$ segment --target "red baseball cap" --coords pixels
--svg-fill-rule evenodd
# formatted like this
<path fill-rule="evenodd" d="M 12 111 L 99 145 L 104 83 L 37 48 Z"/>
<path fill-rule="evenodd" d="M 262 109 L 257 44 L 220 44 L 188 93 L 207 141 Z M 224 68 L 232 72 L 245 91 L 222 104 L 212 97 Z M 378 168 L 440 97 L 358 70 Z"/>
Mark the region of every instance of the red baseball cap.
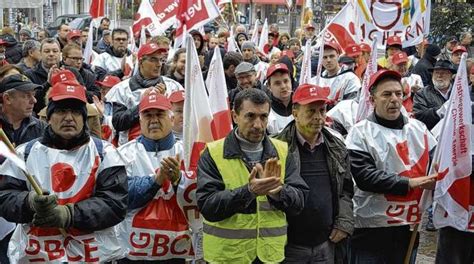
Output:
<path fill-rule="evenodd" d="M 393 53 L 392 59 L 392 63 L 396 65 L 401 64 L 399 63 L 404 63 L 408 62 L 408 57 L 406 53 L 404 52 L 398 52 L 394 54 Z"/>
<path fill-rule="evenodd" d="M 332 49 L 334 50 L 339 54 L 341 50 L 340 49 L 339 45 L 337 43 L 333 42 L 325 42 L 324 44 L 324 48 L 326 51 L 326 48 Z"/>
<path fill-rule="evenodd" d="M 471 65 L 470 74 L 474 74 L 474 66 L 472 66 Z"/>
<path fill-rule="evenodd" d="M 311 29 L 309 28 L 314 29 L 315 29 L 315 26 L 311 23 L 307 23 L 309 24 L 305 25 L 305 29 Z"/>
<path fill-rule="evenodd" d="M 2 45 L 7 44 L 7 40 L 6 42 L 3 38 L 0 38 L 0 45 Z"/>
<path fill-rule="evenodd" d="M 144 45 L 139 49 L 137 56 L 139 61 L 140 60 L 141 60 L 143 56 L 149 55 L 154 53 L 157 52 L 165 52 L 169 51 L 165 48 L 160 48 L 157 44 L 153 43 L 149 43 Z"/>
<path fill-rule="evenodd" d="M 86 95 L 86 91 L 85 87 L 77 83 L 65 83 L 61 82 L 56 84 L 52 87 L 48 97 L 50 101 L 58 101 L 66 99 L 74 99 L 79 100 L 85 103 L 87 103 Z"/>
<path fill-rule="evenodd" d="M 67 39 L 71 39 L 75 37 L 81 37 L 81 30 L 73 29 L 75 30 L 71 30 L 67 35 Z"/>
<path fill-rule="evenodd" d="M 267 71 L 266 76 L 267 80 L 276 72 L 281 71 L 279 72 L 289 73 L 288 67 L 283 63 L 277 63 L 277 64 L 270 66 Z"/>
<path fill-rule="evenodd" d="M 294 53 L 290 50 L 284 50 L 282 51 L 280 56 L 282 57 L 286 56 L 291 59 L 295 58 L 294 57 Z"/>
<path fill-rule="evenodd" d="M 393 36 L 388 37 L 387 42 L 387 47 L 392 46 L 402 46 L 402 41 L 400 37 L 395 35 Z"/>
<path fill-rule="evenodd" d="M 118 77 L 110 75 L 108 75 L 102 80 L 104 81 L 97 81 L 96 83 L 101 86 L 105 87 L 110 88 L 121 82 L 121 79 Z"/>
<path fill-rule="evenodd" d="M 316 85 L 310 84 L 301 84 L 296 90 L 293 96 L 292 101 L 293 103 L 297 103 L 303 105 L 318 101 L 322 101 L 326 103 L 330 102 L 331 101 L 328 97 L 330 93 L 330 91 L 329 87 L 321 87 Z"/>
<path fill-rule="evenodd" d="M 351 44 L 347 46 L 344 51 L 345 51 L 346 56 L 351 57 L 353 58 L 361 55 L 362 53 L 360 46 L 356 44 Z"/>
<path fill-rule="evenodd" d="M 467 50 L 464 46 L 460 45 L 458 45 L 454 47 L 452 51 L 452 53 L 461 52 L 467 52 Z"/>
<path fill-rule="evenodd" d="M 173 91 L 169 96 L 168 99 L 171 103 L 175 103 L 182 102 L 185 100 L 184 94 L 184 90 Z"/>
<path fill-rule="evenodd" d="M 62 69 L 52 74 L 51 79 L 51 85 L 53 86 L 58 83 L 64 83 L 75 84 L 73 83 L 79 84 L 79 83 L 76 77 L 73 72 L 69 71 L 71 70 Z"/>
<path fill-rule="evenodd" d="M 379 81 L 386 78 L 387 77 L 391 77 L 399 81 L 401 81 L 402 76 L 398 72 L 390 70 L 382 69 L 380 70 L 378 70 L 375 74 L 371 76 L 369 83 L 369 89 L 371 89 L 371 87 Z"/>
<path fill-rule="evenodd" d="M 369 45 L 365 43 L 361 43 L 359 46 L 361 51 L 364 52 L 368 52 L 370 53 L 371 51 L 371 49 L 370 45 Z"/>
<path fill-rule="evenodd" d="M 139 111 L 142 112 L 148 109 L 153 109 L 170 110 L 171 108 L 171 104 L 169 100 L 164 95 L 160 94 L 155 91 L 151 91 L 148 95 L 143 96 L 139 104 Z"/>

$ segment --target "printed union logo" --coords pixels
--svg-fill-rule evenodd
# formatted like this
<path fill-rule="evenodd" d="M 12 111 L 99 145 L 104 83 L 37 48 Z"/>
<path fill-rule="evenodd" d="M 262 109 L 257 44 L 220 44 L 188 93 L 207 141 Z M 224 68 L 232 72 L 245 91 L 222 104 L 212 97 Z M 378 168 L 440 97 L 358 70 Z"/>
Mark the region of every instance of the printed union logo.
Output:
<path fill-rule="evenodd" d="M 156 102 L 156 95 L 150 95 L 149 98 L 149 102 L 151 102 L 149 103 Z"/>
<path fill-rule="evenodd" d="M 69 86 L 69 84 L 66 88 L 66 91 L 69 92 L 75 92 L 75 87 L 73 86 Z"/>

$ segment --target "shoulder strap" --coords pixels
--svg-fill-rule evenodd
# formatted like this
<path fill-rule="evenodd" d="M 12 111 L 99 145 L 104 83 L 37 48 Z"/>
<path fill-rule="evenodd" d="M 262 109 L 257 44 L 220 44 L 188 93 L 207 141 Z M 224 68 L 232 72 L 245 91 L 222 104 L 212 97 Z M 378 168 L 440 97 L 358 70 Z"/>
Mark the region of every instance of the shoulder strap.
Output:
<path fill-rule="evenodd" d="M 34 139 L 28 142 L 25 148 L 24 155 L 24 161 L 26 162 L 31 151 L 31 149 L 35 142 L 36 143 L 39 139 L 40 138 L 35 138 L 37 139 Z"/>
<path fill-rule="evenodd" d="M 98 150 L 99 155 L 101 162 L 103 159 L 103 143 L 101 139 L 95 137 L 91 137 L 94 142 L 95 145 L 97 150 Z"/>

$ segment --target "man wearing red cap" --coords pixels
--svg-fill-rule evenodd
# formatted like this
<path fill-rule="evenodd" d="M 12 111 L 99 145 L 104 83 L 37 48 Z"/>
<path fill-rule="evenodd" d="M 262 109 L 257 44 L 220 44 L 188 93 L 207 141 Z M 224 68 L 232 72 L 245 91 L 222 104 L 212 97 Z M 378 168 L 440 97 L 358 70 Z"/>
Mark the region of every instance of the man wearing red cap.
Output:
<path fill-rule="evenodd" d="M 185 99 L 184 94 L 184 90 L 180 90 L 174 92 L 170 94 L 168 98 L 172 106 L 171 111 L 173 115 L 172 121 L 173 123 L 172 130 L 173 134 L 177 140 L 182 140 L 183 138 L 183 121 L 184 101 Z"/>
<path fill-rule="evenodd" d="M 142 46 L 138 52 L 137 57 L 139 65 L 138 73 L 116 85 L 106 96 L 107 102 L 113 103 L 113 127 L 120 132 L 119 137 L 119 146 L 137 137 L 140 133 L 140 128 L 138 110 L 138 106 L 143 93 L 147 90 L 156 89 L 160 94 L 168 95 L 177 90 L 183 90 L 183 87 L 175 81 L 167 77 L 161 75 L 161 68 L 166 59 L 164 56 L 164 50 L 154 43 L 149 43 Z"/>
<path fill-rule="evenodd" d="M 351 263 L 366 263 L 374 261 L 378 263 L 403 263 L 410 239 L 411 233 L 410 226 L 421 221 L 419 202 L 423 189 L 433 189 L 437 175 L 426 176 L 429 168 L 429 152 L 435 147 L 436 141 L 424 124 L 415 119 L 404 116 L 401 112 L 403 96 L 403 88 L 401 82 L 401 75 L 397 72 L 383 69 L 371 76 L 369 84 L 371 102 L 374 106 L 374 112 L 365 119 L 357 123 L 350 131 L 345 141 L 351 161 L 351 171 L 356 184 L 354 198 L 355 229 L 351 241 Z M 414 263 L 414 255 L 409 263 Z M 414 251 L 416 255 L 417 243 Z"/>
<path fill-rule="evenodd" d="M 125 164 L 116 149 L 106 142 L 90 136 L 85 122 L 87 114 L 85 88 L 77 84 L 57 83 L 50 91 L 47 112 L 48 126 L 41 137 L 18 147 L 18 155 L 25 160 L 28 172 L 35 176 L 37 182 L 45 192 L 38 195 L 27 182 L 20 169 L 7 160 L 0 170 L 0 174 L 3 179 L 0 184 L 0 214 L 7 220 L 19 224 L 12 237 L 9 249 L 10 260 L 14 262 L 28 262 L 32 261 L 49 262 L 102 262 L 114 259 L 122 255 L 122 250 L 118 242 L 114 227 L 124 219 L 127 206 L 127 186 Z"/>
<path fill-rule="evenodd" d="M 457 70 L 461 59 L 461 55 L 466 52 L 467 52 L 467 49 L 463 46 L 461 45 L 457 45 L 459 46 L 454 47 L 451 54 L 450 60 L 453 64 L 456 70 Z"/>
<path fill-rule="evenodd" d="M 289 143 L 289 152 L 293 152 L 300 167 L 300 174 L 310 189 L 303 211 L 297 216 L 287 215 L 288 225 L 288 242 L 285 249 L 285 263 L 341 263 L 347 256 L 335 253 L 338 245 L 342 247 L 345 238 L 353 232 L 354 221 L 353 216 L 353 185 L 348 154 L 341 136 L 334 131 L 324 126 L 326 118 L 326 108 L 329 101 L 328 96 L 330 92 L 329 88 L 322 88 L 316 85 L 304 84 L 298 87 L 293 96 L 293 112 L 294 120 L 276 137 Z"/>
<path fill-rule="evenodd" d="M 128 213 L 125 219 L 118 227 L 120 240 L 123 248 L 128 252 L 125 259 L 119 261 L 119 263 L 130 263 L 130 260 L 151 261 L 166 261 L 166 263 L 185 263 L 186 259 L 194 258 L 194 253 L 202 251 L 202 249 L 192 247 L 194 228 L 186 218 L 198 211 L 190 211 L 189 208 L 197 209 L 195 198 L 190 198 L 189 194 L 196 182 L 196 177 L 181 170 L 181 159 L 183 155 L 183 146 L 181 141 L 177 141 L 172 132 L 172 122 L 171 103 L 165 96 L 155 90 L 145 93 L 139 104 L 141 135 L 137 138 L 120 147 L 119 151 L 128 162 L 127 173 L 129 186 Z M 161 239 L 147 239 L 146 237 L 158 237 Z"/>
<path fill-rule="evenodd" d="M 268 119 L 267 132 L 272 135 L 279 133 L 287 124 L 293 120 L 292 111 L 292 103 L 291 99 L 292 93 L 292 84 L 288 68 L 285 64 L 279 63 L 270 67 L 267 71 L 267 84 L 268 92 L 271 102 L 272 100 L 270 113 Z"/>
<path fill-rule="evenodd" d="M 394 53 L 401 52 L 402 50 L 402 41 L 400 37 L 395 35 L 387 38 L 386 47 L 385 57 L 379 58 L 377 61 L 378 65 L 379 65 L 384 68 L 388 68 L 390 63 L 390 58 Z"/>
<path fill-rule="evenodd" d="M 7 42 L 2 38 L 0 38 L 0 67 L 5 65 L 9 64 L 6 59 L 6 54 L 5 56 Z"/>
<path fill-rule="evenodd" d="M 70 44 L 75 44 L 81 47 L 82 47 L 82 43 L 81 30 L 75 29 L 73 30 L 71 30 L 67 35 L 67 43 Z"/>
<path fill-rule="evenodd" d="M 331 91 L 329 98 L 335 102 L 343 100 L 356 98 L 361 87 L 361 83 L 359 78 L 354 73 L 351 69 L 344 69 L 340 67 L 338 61 L 340 54 L 340 47 L 336 43 L 330 42 L 326 42 L 324 46 L 323 60 L 322 65 L 325 69 L 322 74 L 319 85 L 322 87 L 329 87 Z M 316 83 L 316 76 L 312 78 L 312 83 Z"/>
<path fill-rule="evenodd" d="M 354 59 L 355 63 L 355 67 L 354 72 L 359 79 L 362 80 L 363 76 L 362 76 L 365 70 L 367 62 L 363 56 L 362 53 L 363 55 L 360 45 L 354 44 L 350 44 L 345 48 L 344 52 L 346 56 L 351 58 Z"/>
<path fill-rule="evenodd" d="M 413 111 L 413 97 L 415 93 L 423 87 L 421 76 L 409 72 L 408 67 L 408 63 L 409 61 L 406 52 L 399 52 L 394 54 L 393 54 L 389 68 L 391 70 L 398 72 L 402 77 L 403 92 L 404 94 L 403 101 L 403 105 L 409 114 Z"/>
<path fill-rule="evenodd" d="M 308 23 L 308 24 L 304 26 L 304 37 L 302 40 L 302 46 L 305 46 L 307 41 L 310 41 L 311 45 L 312 46 L 316 45 L 317 37 L 315 33 L 315 27 L 312 23 Z"/>
<path fill-rule="evenodd" d="M 110 89 L 122 81 L 119 78 L 115 76 L 107 75 L 103 81 L 97 81 L 96 83 L 100 90 L 100 98 L 96 96 L 93 96 L 93 101 L 95 106 L 101 117 L 101 138 L 117 146 L 117 135 L 115 130 L 114 130 L 112 122 L 113 106 L 112 104 L 106 101 L 106 96 Z"/>

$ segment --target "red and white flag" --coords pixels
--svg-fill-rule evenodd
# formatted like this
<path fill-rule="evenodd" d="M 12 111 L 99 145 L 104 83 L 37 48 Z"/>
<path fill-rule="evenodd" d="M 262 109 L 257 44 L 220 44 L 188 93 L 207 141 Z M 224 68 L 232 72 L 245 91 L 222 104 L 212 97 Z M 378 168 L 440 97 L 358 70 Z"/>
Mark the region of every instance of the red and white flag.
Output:
<path fill-rule="evenodd" d="M 185 1 L 180 1 L 178 7 L 178 11 L 176 17 L 178 22 L 178 26 L 176 32 L 175 47 L 179 47 L 182 45 L 185 34 L 186 33 L 194 29 L 198 29 L 201 25 L 202 26 L 218 17 L 220 15 L 220 11 L 217 5 L 214 0 L 189 0 Z"/>
<path fill-rule="evenodd" d="M 142 27 L 146 28 L 150 32 L 151 36 L 155 36 L 160 35 L 165 33 L 166 28 L 161 24 L 150 3 L 149 0 L 142 0 L 138 11 L 135 15 L 133 26 L 133 33 L 138 35 L 141 31 Z"/>
<path fill-rule="evenodd" d="M 90 8 L 89 13 L 93 19 L 94 18 L 102 17 L 104 16 L 105 8 L 105 0 L 92 0 Z M 93 28 L 89 28 L 91 29 Z M 93 30 L 89 30 L 91 31 Z"/>
<path fill-rule="evenodd" d="M 178 12 L 178 6 L 180 1 L 183 1 L 181 0 L 158 0 L 154 1 L 153 9 L 157 16 L 161 25 L 166 29 L 170 27 L 171 26 L 175 25 L 176 21 L 176 15 Z"/>
<path fill-rule="evenodd" d="M 265 54 L 266 54 L 264 50 L 265 46 L 268 42 L 268 37 L 269 29 L 267 21 L 267 19 L 265 19 L 261 32 L 258 46 L 258 50 Z"/>
<path fill-rule="evenodd" d="M 213 136 L 215 140 L 223 138 L 232 130 L 231 112 L 229 106 L 228 94 L 226 85 L 224 69 L 219 47 L 214 47 L 214 53 L 210 63 L 206 81 L 206 85 L 209 92 L 209 97 L 210 107 L 213 114 L 212 128 Z"/>
<path fill-rule="evenodd" d="M 92 18 L 90 24 L 89 28 L 87 41 L 85 46 L 83 56 L 84 54 L 84 62 L 88 64 L 91 64 L 94 58 L 93 57 L 94 52 L 93 51 L 93 34 L 94 30 L 91 29 L 93 29 L 95 24 L 93 19 Z"/>
<path fill-rule="evenodd" d="M 311 81 L 311 45 L 310 41 L 307 41 L 305 45 L 304 51 L 300 77 L 299 82 L 300 85 L 303 84 L 312 82 Z"/>
<path fill-rule="evenodd" d="M 260 22 L 258 19 L 255 22 L 253 32 L 252 30 L 252 35 L 250 41 L 251 41 L 256 45 L 260 44 L 258 42 L 259 38 L 258 29 Z"/>
<path fill-rule="evenodd" d="M 373 110 L 373 106 L 370 100 L 370 94 L 368 85 L 370 81 L 370 76 L 374 75 L 377 71 L 377 39 L 375 36 L 372 45 L 372 51 L 370 59 L 368 62 L 363 78 L 361 92 L 359 98 L 359 104 L 357 110 L 356 119 L 356 123 L 366 118 L 371 114 Z"/>
<path fill-rule="evenodd" d="M 199 159 L 201 151 L 205 148 L 205 144 L 214 140 L 212 133 L 212 123 L 213 117 L 202 74 L 199 60 L 193 38 L 187 33 L 186 48 L 185 85 L 185 94 L 183 124 L 184 162 L 186 171 L 195 171 L 197 168 L 197 163 Z"/>
<path fill-rule="evenodd" d="M 474 182 L 471 178 L 472 170 L 472 144 L 471 140 L 472 114 L 470 92 L 467 79 L 466 64 L 467 53 L 463 53 L 458 71 L 452 88 L 447 111 L 443 121 L 441 133 L 438 143 L 438 147 L 434 159 L 433 164 L 438 164 L 438 177 L 433 199 L 435 204 L 434 209 L 433 221 L 437 228 L 448 226 L 464 231 L 474 232 L 474 224 L 473 220 L 474 210 Z"/>
<path fill-rule="evenodd" d="M 355 44 L 356 34 L 355 30 L 354 13 L 354 8 L 351 3 L 347 3 L 339 12 L 326 26 L 321 32 L 319 36 L 324 36 L 324 42 L 334 42 L 338 44 L 343 51 L 349 44 Z"/>

